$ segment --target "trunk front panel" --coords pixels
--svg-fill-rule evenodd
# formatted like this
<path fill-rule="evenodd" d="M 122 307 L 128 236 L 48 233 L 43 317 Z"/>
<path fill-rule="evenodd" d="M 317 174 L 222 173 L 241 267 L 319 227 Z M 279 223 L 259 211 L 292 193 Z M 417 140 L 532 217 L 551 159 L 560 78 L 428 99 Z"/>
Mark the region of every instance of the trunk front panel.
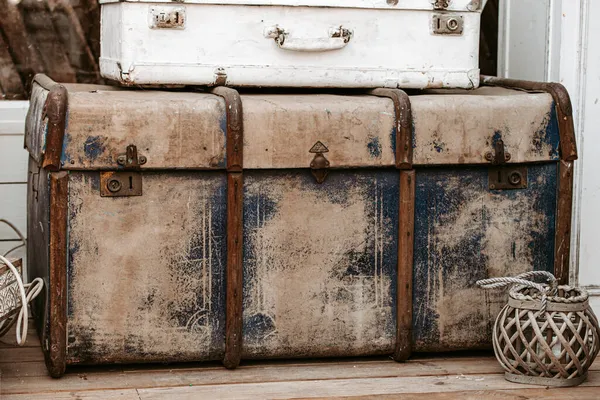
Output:
<path fill-rule="evenodd" d="M 511 276 L 535 269 L 552 272 L 554 265 L 554 245 L 557 184 L 557 163 L 528 165 L 528 188 L 513 190 L 489 190 L 487 168 L 466 168 L 448 167 L 417 170 L 416 187 L 413 310 L 413 335 L 415 351 L 433 351 L 460 350 L 490 347 L 494 319 L 507 300 L 506 291 L 485 291 L 475 284 L 476 280 L 492 277 Z"/>
<path fill-rule="evenodd" d="M 398 248 L 399 178 L 398 170 L 383 170 L 331 171 L 324 184 L 317 184 L 309 171 L 253 171 L 245 174 L 244 197 L 244 283 L 243 304 L 244 326 L 243 356 L 249 358 L 366 355 L 392 353 L 395 342 L 396 292 Z"/>
<path fill-rule="evenodd" d="M 131 197 L 101 197 L 99 193 L 99 172 L 72 173 L 69 186 L 68 347 L 69 363 L 210 360 L 221 359 L 224 350 L 225 312 L 226 218 L 226 175 L 220 172 L 206 173 L 143 173 L 143 195 Z"/>

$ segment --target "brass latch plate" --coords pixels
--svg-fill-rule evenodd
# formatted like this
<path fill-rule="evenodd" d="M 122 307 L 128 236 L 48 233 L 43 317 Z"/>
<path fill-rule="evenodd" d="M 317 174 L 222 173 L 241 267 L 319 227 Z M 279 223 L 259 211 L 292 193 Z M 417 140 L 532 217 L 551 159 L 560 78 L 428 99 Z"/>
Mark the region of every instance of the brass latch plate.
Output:
<path fill-rule="evenodd" d="M 433 34 L 438 35 L 462 35 L 464 27 L 464 20 L 462 16 L 453 14 L 435 14 L 432 19 L 432 30 Z"/>
<path fill-rule="evenodd" d="M 489 167 L 488 178 L 489 189 L 494 190 L 499 190 L 522 189 L 527 188 L 528 171 L 527 167 L 509 166 L 504 166 L 500 167 Z"/>
<path fill-rule="evenodd" d="M 102 197 L 114 197 L 137 196 L 142 196 L 142 177 L 140 172 L 132 171 L 106 171 L 100 173 L 100 193 Z"/>

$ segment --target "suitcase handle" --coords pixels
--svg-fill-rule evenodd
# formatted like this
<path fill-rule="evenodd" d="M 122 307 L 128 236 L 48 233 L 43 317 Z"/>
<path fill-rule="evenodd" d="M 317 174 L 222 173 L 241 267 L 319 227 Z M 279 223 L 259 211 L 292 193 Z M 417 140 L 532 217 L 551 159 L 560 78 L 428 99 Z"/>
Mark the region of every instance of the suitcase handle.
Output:
<path fill-rule="evenodd" d="M 352 36 L 353 32 L 340 26 L 329 29 L 328 37 L 324 38 L 289 38 L 289 32 L 278 26 L 266 28 L 264 34 L 266 38 L 273 38 L 277 44 L 279 48 L 292 51 L 309 52 L 317 52 L 337 50 L 345 47 L 349 42 Z"/>

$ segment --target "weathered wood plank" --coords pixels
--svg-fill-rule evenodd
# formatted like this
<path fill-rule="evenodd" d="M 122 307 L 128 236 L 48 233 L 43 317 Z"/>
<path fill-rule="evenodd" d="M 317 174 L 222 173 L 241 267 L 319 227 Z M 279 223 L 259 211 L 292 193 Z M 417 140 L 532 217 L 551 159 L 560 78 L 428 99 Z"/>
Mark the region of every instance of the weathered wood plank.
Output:
<path fill-rule="evenodd" d="M 503 374 L 491 374 L 489 375 L 406 377 L 372 378 L 362 379 L 344 379 L 322 380 L 243 384 L 192 386 L 187 386 L 168 388 L 140 389 L 138 391 L 141 400 L 162 399 L 172 397 L 179 400 L 196 399 L 206 395 L 211 398 L 230 399 L 236 399 L 259 398 L 263 399 L 298 398 L 315 398 L 331 396 L 366 396 L 390 394 L 454 392 L 514 389 L 542 389 L 538 386 L 512 383 L 505 380 Z M 592 373 L 583 386 L 600 386 L 600 373 Z"/>
<path fill-rule="evenodd" d="M 563 400 L 597 400 L 599 397 L 599 387 L 578 387 L 565 389 L 563 388 L 552 388 L 548 389 L 542 386 L 543 388 L 527 389 L 489 390 L 479 390 L 471 392 L 465 391 L 444 393 L 402 394 L 367 396 L 355 396 L 312 398 L 314 400 L 365 400 L 369 399 L 386 400 L 454 400 L 458 399 L 465 400 L 480 400 L 484 399 L 507 400 L 540 400 L 544 399 Z M 296 400 L 304 400 L 300 398 Z"/>
<path fill-rule="evenodd" d="M 20 348 L 4 348 L 0 349 L 0 364 L 7 363 L 14 363 L 36 361 L 44 361 L 44 356 L 39 347 L 24 347 Z"/>
<path fill-rule="evenodd" d="M 32 393 L 21 394 L 3 395 L 3 400 L 46 400 L 50 399 L 55 400 L 124 400 L 140 400 L 137 391 L 134 389 L 123 390 L 119 389 L 117 390 L 103 391 L 96 391 L 74 392 L 70 391 L 58 392 L 54 391 L 50 392 L 32 394 Z"/>
<path fill-rule="evenodd" d="M 0 372 L 2 375 L 2 380 L 12 378 L 17 378 L 21 379 L 25 377 L 44 377 L 48 376 L 48 372 L 44 362 L 42 361 L 16 362 L 8 362 L 0 364 Z"/>
<path fill-rule="evenodd" d="M 21 347 L 17 345 L 16 340 L 16 323 L 12 327 L 0 340 L 0 349 L 17 348 L 24 348 L 31 347 L 36 348 L 41 351 L 40 346 L 40 342 L 34 325 L 33 320 L 30 320 L 28 326 L 28 330 L 25 344 Z"/>
<path fill-rule="evenodd" d="M 52 391 L 61 386 L 76 391 L 98 389 L 133 388 L 149 388 L 158 387 L 244 384 L 248 383 L 325 380 L 336 379 L 356 379 L 406 376 L 421 376 L 475 374 L 497 374 L 503 372 L 495 359 L 483 359 L 462 363 L 454 361 L 409 362 L 401 364 L 391 361 L 382 361 L 375 363 L 330 363 L 326 362 L 303 365 L 272 364 L 251 366 L 241 366 L 234 370 L 227 370 L 222 367 L 198 367 L 191 369 L 165 367 L 152 371 L 100 372 L 81 367 L 68 370 L 64 377 L 58 381 L 47 376 L 28 378 L 3 378 L 2 389 L 4 393 L 17 393 L 25 386 L 32 392 Z"/>

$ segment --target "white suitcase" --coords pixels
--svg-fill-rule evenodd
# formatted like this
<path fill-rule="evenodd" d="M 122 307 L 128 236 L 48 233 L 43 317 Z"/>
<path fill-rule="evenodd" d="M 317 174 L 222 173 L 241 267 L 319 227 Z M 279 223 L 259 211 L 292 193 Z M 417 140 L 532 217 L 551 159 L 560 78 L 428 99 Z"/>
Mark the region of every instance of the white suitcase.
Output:
<path fill-rule="evenodd" d="M 210 85 L 289 87 L 321 87 L 360 88 L 378 87 L 421 88 L 473 88 L 479 85 L 478 53 L 481 11 L 487 0 L 182 0 L 155 2 L 144 0 L 101 0 L 102 18 L 100 69 L 103 76 L 127 85 Z"/>

